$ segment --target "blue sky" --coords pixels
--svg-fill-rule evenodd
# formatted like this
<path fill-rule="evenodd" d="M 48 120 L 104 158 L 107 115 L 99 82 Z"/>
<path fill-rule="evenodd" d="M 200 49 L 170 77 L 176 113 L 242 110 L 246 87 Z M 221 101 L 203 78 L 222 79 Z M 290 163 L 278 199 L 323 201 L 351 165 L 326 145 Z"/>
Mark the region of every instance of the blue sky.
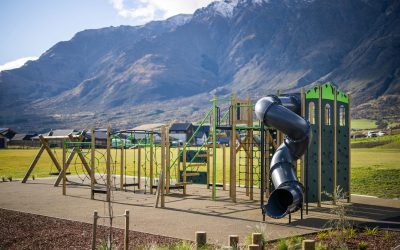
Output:
<path fill-rule="evenodd" d="M 152 20 L 161 20 L 180 13 L 192 13 L 196 8 L 204 7 L 213 0 L 1 0 L 0 5 L 0 71 L 2 65 L 19 59 L 23 63 L 23 58 L 30 57 L 38 57 L 57 42 L 71 39 L 74 34 L 82 30 L 112 26 L 127 25 L 139 25 Z"/>

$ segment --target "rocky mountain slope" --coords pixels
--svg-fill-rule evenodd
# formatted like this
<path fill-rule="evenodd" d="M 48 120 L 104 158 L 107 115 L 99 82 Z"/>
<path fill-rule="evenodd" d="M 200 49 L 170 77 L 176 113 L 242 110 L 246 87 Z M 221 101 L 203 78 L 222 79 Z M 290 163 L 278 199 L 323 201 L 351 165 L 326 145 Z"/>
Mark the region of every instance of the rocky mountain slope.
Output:
<path fill-rule="evenodd" d="M 353 95 L 353 117 L 379 118 L 400 114 L 400 2 L 395 0 L 336 0 L 227 0 L 222 2 L 215 2 L 191 15 L 179 15 L 164 21 L 151 22 L 142 26 L 124 26 L 82 31 L 76 34 L 71 40 L 58 43 L 42 55 L 37 61 L 33 61 L 18 69 L 0 72 L 0 124 L 19 128 L 82 127 L 113 125 L 129 127 L 142 123 L 174 120 L 196 120 L 209 108 L 209 100 L 213 95 L 224 96 L 234 92 L 243 97 L 250 95 L 254 99 L 277 90 L 292 91 L 321 82 L 330 81 Z"/>

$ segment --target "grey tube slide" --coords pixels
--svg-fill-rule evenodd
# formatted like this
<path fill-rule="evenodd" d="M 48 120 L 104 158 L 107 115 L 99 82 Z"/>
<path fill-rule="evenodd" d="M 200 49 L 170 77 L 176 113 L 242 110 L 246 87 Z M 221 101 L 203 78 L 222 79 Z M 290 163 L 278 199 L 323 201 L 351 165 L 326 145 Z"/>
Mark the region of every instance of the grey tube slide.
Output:
<path fill-rule="evenodd" d="M 303 199 L 303 187 L 296 177 L 294 162 L 301 157 L 307 149 L 310 139 L 310 127 L 307 121 L 299 115 L 300 111 L 300 102 L 295 95 L 287 95 L 285 96 L 269 96 L 262 98 L 256 103 L 255 109 L 256 117 L 266 125 L 274 128 L 284 133 L 286 136 L 283 143 L 278 148 L 272 158 L 270 166 L 270 175 L 275 189 L 270 195 L 267 204 L 263 206 L 263 212 L 269 216 L 278 219 L 283 217 L 287 214 L 297 211 L 302 207 Z"/>

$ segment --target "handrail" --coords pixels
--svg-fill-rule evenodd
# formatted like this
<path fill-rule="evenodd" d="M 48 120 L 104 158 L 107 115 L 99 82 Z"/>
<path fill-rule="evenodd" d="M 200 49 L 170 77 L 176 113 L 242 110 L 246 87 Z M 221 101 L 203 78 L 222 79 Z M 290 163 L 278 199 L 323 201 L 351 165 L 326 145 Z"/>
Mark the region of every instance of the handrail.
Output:
<path fill-rule="evenodd" d="M 185 144 L 185 145 L 182 151 L 180 151 L 178 155 L 175 159 L 170 166 L 170 169 L 175 165 L 177 161 L 181 156 L 185 150 L 188 146 L 189 144 L 193 139 L 208 118 L 213 110 L 212 107 L 208 112 L 204 118 L 200 123 L 198 126 L 198 127 L 193 134 Z"/>

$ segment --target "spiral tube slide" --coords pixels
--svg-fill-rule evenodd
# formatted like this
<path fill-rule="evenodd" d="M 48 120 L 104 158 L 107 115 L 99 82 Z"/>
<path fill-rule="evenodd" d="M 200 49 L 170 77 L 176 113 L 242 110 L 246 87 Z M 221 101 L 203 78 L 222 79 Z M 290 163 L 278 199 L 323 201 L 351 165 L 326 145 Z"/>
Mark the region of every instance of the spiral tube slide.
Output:
<path fill-rule="evenodd" d="M 283 142 L 276 151 L 272 158 L 270 166 L 270 175 L 275 189 L 270 195 L 267 204 L 263 206 L 263 212 L 269 216 L 276 219 L 283 218 L 286 214 L 294 212 L 298 210 L 302 207 L 303 199 L 303 186 L 298 180 L 295 171 L 295 161 L 301 157 L 307 149 L 310 139 L 310 127 L 307 121 L 299 115 L 300 111 L 300 102 L 295 95 L 289 95 L 285 96 L 269 96 L 261 98 L 256 104 L 255 109 L 256 117 L 266 125 L 274 128 L 284 133 L 286 136 Z"/>

